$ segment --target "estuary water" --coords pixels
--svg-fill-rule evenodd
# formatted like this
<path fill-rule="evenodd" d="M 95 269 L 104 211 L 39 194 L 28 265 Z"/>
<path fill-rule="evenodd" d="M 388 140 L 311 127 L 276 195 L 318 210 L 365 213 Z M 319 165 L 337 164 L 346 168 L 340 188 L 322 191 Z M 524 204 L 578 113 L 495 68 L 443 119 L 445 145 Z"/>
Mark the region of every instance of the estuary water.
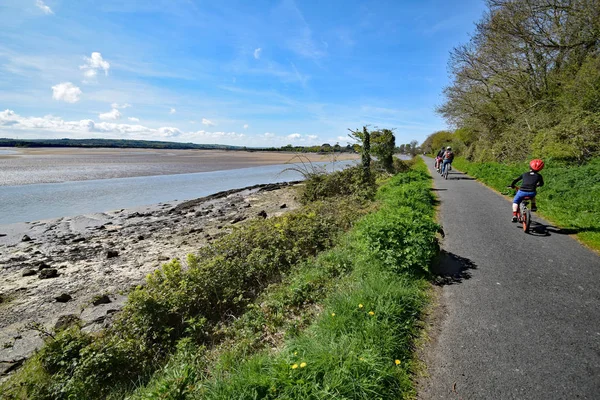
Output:
<path fill-rule="evenodd" d="M 286 182 L 303 179 L 299 172 L 283 171 L 291 165 L 286 165 L 274 165 L 208 172 L 168 175 L 148 176 L 36 184 L 13 186 L 0 186 L 0 225 L 21 222 L 26 222 L 137 207 L 178 200 L 188 200 L 227 190 L 241 188 L 257 184 Z M 339 161 L 335 163 L 312 163 L 316 166 L 321 166 L 328 170 L 339 169 L 356 163 L 356 161 Z"/>

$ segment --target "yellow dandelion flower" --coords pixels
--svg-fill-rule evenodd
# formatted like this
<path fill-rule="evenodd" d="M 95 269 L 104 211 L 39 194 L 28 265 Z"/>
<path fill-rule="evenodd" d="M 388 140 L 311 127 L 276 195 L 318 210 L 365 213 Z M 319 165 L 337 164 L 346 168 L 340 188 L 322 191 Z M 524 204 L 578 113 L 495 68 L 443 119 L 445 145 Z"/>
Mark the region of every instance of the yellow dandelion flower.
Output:
<path fill-rule="evenodd" d="M 306 362 L 303 362 L 300 364 L 300 368 L 302 368 L 306 367 L 307 363 L 306 365 Z"/>
<path fill-rule="evenodd" d="M 337 314 L 333 313 L 331 315 L 332 317 L 336 317 L 334 316 Z"/>
<path fill-rule="evenodd" d="M 363 308 L 363 304 L 359 304 L 358 306 L 359 308 Z"/>
<path fill-rule="evenodd" d="M 365 361 L 365 359 L 361 357 L 358 359 L 361 361 Z"/>
<path fill-rule="evenodd" d="M 297 369 L 298 368 L 298 364 L 294 364 L 290 367 L 293 369 Z"/>
<path fill-rule="evenodd" d="M 296 356 L 297 355 L 297 351 L 296 350 L 293 354 Z"/>
<path fill-rule="evenodd" d="M 368 314 L 372 316 L 375 314 L 373 311 L 369 311 L 369 313 Z"/>
<path fill-rule="evenodd" d="M 400 365 L 401 363 L 401 361 L 397 359 L 396 358 L 395 363 L 396 365 Z"/>

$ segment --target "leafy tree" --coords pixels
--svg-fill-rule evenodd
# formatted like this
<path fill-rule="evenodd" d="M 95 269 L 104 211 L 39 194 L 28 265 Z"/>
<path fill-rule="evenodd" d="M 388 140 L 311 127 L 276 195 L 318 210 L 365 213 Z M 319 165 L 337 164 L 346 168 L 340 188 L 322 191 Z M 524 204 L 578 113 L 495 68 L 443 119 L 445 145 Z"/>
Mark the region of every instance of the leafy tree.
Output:
<path fill-rule="evenodd" d="M 456 136 L 467 148 L 469 156 L 476 159 L 515 160 L 523 159 L 533 154 L 573 159 L 581 162 L 598 155 L 598 110 L 591 105 L 600 103 L 599 83 L 596 79 L 600 54 L 600 0 L 487 0 L 488 11 L 478 24 L 470 42 L 453 49 L 448 67 L 454 78 L 451 85 L 444 90 L 446 101 L 438 110 L 450 123 L 459 128 Z"/>
<path fill-rule="evenodd" d="M 382 129 L 380 130 L 376 130 L 371 133 L 372 151 L 377 157 L 380 163 L 385 170 L 389 172 L 393 172 L 393 157 L 395 146 L 395 138 L 392 129 Z"/>

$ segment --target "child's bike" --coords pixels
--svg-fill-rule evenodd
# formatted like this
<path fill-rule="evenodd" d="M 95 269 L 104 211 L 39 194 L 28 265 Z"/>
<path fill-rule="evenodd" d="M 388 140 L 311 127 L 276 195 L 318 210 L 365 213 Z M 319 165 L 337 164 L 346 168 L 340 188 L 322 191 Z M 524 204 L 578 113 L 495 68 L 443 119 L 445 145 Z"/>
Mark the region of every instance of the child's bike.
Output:
<path fill-rule="evenodd" d="M 531 212 L 529 208 L 529 203 L 532 198 L 530 197 L 524 197 L 517 209 L 517 221 L 522 224 L 523 230 L 526 234 L 530 232 L 531 222 Z M 509 187 L 518 191 L 520 187 Z"/>

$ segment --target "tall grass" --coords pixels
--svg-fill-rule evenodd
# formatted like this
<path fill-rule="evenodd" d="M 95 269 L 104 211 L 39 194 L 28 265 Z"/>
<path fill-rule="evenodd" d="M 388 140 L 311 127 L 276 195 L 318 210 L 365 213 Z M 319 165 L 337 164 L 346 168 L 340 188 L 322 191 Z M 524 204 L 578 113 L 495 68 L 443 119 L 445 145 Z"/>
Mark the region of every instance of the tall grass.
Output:
<path fill-rule="evenodd" d="M 545 168 L 541 172 L 544 178 L 545 185 L 538 190 L 537 202 L 539 214 L 561 227 L 566 232 L 574 233 L 581 241 L 595 250 L 600 251 L 600 185 L 600 159 L 597 158 L 588 163 L 581 166 L 563 163 L 555 163 L 551 160 L 547 160 Z M 478 179 L 504 194 L 512 195 L 514 192 L 506 189 L 513 179 L 529 170 L 528 163 L 519 163 L 507 165 L 493 162 L 485 163 L 479 163 L 469 162 L 461 158 L 455 158 L 454 165 L 460 170 Z"/>

